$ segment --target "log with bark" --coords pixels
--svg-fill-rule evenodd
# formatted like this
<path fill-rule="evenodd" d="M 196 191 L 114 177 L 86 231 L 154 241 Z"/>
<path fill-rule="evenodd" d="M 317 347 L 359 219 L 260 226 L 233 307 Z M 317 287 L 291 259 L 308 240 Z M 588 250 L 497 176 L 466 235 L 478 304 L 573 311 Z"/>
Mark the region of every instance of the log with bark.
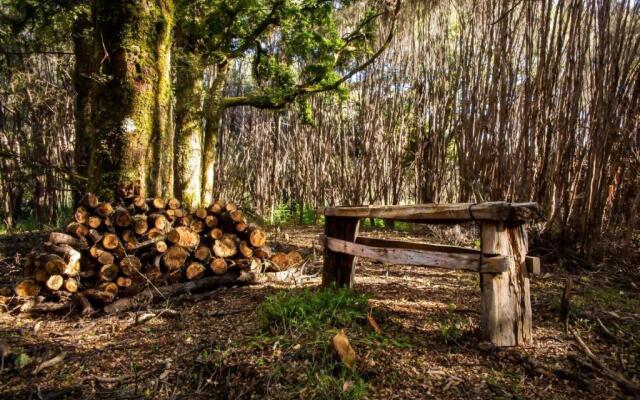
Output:
<path fill-rule="evenodd" d="M 158 299 L 163 299 L 185 293 L 207 290 L 222 286 L 246 285 L 255 281 L 255 276 L 251 273 L 235 271 L 218 276 L 207 277 L 202 279 L 165 286 L 157 288 L 149 288 L 129 298 L 123 298 L 105 306 L 104 311 L 108 314 L 113 314 L 144 306 L 149 304 Z"/>
<path fill-rule="evenodd" d="M 206 207 L 200 207 L 189 213 L 183 210 L 178 199 L 147 198 L 137 195 L 131 188 L 121 192 L 116 203 L 102 201 L 92 193 L 86 193 L 79 202 L 63 232 L 52 232 L 47 241 L 30 253 L 24 267 L 25 279 L 16 284 L 15 293 L 22 297 L 47 296 L 61 298 L 61 292 L 86 314 L 93 314 L 97 308 L 113 302 L 111 310 L 119 308 L 120 304 L 133 304 L 148 295 L 145 287 L 150 281 L 164 293 L 173 294 L 186 290 L 210 287 L 212 285 L 246 283 L 254 280 L 247 278 L 246 271 L 253 271 L 254 260 L 272 257 L 272 250 L 266 245 L 267 235 L 263 230 L 247 221 L 246 215 L 237 203 L 218 200 Z M 285 253 L 283 264 L 290 265 L 297 262 Z M 160 286 L 168 282 L 174 284 L 164 289 Z"/>

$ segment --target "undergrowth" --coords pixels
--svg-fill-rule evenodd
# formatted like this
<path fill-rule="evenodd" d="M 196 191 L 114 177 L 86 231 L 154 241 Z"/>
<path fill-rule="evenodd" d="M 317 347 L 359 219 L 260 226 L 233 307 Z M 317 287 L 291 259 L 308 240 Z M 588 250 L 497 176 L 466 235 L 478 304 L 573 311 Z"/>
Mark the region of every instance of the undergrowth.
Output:
<path fill-rule="evenodd" d="M 43 224 L 39 222 L 33 212 L 26 213 L 17 218 L 15 226 L 8 230 L 5 224 L 0 224 L 0 235 L 14 234 L 19 233 L 24 233 L 57 228 L 65 226 L 71 218 L 74 209 L 70 207 L 65 207 L 56 209 L 55 220 L 50 223 L 52 224 Z"/>
<path fill-rule="evenodd" d="M 302 361 L 304 365 L 303 371 L 295 376 L 286 376 L 285 388 L 294 397 L 332 399 L 360 399 L 366 397 L 368 389 L 366 366 L 356 363 L 356 367 L 352 370 L 343 365 L 331 346 L 332 338 L 343 328 L 357 354 L 365 347 L 369 348 L 388 344 L 389 340 L 376 333 L 367 325 L 368 297 L 349 289 L 328 288 L 320 290 L 305 290 L 297 292 L 283 291 L 268 297 L 261 306 L 259 311 L 261 328 L 252 345 L 260 349 L 277 347 L 289 355 L 288 359 Z"/>

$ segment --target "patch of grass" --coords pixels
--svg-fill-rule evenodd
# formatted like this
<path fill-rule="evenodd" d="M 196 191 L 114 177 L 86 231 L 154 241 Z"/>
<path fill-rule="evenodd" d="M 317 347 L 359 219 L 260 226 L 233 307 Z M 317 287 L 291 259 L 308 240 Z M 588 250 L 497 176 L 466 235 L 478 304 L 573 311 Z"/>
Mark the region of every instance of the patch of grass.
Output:
<path fill-rule="evenodd" d="M 297 203 L 280 203 L 271 210 L 268 220 L 269 225 L 277 226 L 298 225 L 320 225 L 324 224 L 324 215 L 318 214 L 314 208 L 307 205 L 301 205 Z"/>
<path fill-rule="evenodd" d="M 625 312 L 636 313 L 640 313 L 640 299 L 633 294 L 614 287 L 594 287 L 592 286 L 585 289 L 582 293 L 576 294 L 572 300 L 573 306 L 577 309 L 590 309 L 619 310 Z"/>
<path fill-rule="evenodd" d="M 324 290 L 314 291 L 307 289 L 302 292 L 280 292 L 266 299 L 261 308 L 261 314 L 264 325 L 281 333 L 299 333 L 303 334 L 311 330 L 317 330 L 337 328 L 347 328 L 353 326 L 357 320 L 366 318 L 368 298 L 350 289 L 339 289 L 329 288 Z"/>
<path fill-rule="evenodd" d="M 288 393 L 295 397 L 327 399 L 361 399 L 366 397 L 369 385 L 362 375 L 358 362 L 354 370 L 347 368 L 334 353 L 331 344 L 333 336 L 341 329 L 345 329 L 352 345 L 359 356 L 365 354 L 365 348 L 374 349 L 384 346 L 388 339 L 375 333 L 367 324 L 368 298 L 350 289 L 327 288 L 320 290 L 305 290 L 297 292 L 285 291 L 277 293 L 267 298 L 260 307 L 259 314 L 261 321 L 260 331 L 250 341 L 250 347 L 272 354 L 282 354 L 277 359 L 277 364 L 273 361 L 269 362 L 270 379 L 280 381 Z M 276 369 L 290 370 L 290 363 L 295 363 L 304 359 L 303 372 L 294 377 L 286 374 L 280 377 L 275 374 Z M 273 368 L 280 363 L 282 368 Z"/>

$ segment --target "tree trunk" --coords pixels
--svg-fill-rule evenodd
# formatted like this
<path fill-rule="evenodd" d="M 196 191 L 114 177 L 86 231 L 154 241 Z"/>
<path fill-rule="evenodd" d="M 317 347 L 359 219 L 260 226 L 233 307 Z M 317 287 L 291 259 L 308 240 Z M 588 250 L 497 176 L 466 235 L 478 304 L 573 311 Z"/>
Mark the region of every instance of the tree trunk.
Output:
<path fill-rule="evenodd" d="M 202 149 L 203 129 L 202 118 L 204 94 L 202 62 L 199 55 L 192 52 L 186 52 L 181 55 L 176 67 L 177 82 L 176 87 L 176 132 L 175 195 L 183 204 L 185 208 L 192 210 L 198 206 L 201 200 L 202 180 Z"/>
<path fill-rule="evenodd" d="M 73 41 L 75 58 L 75 67 L 73 77 L 73 83 L 76 94 L 74 114 L 75 120 L 75 134 L 74 159 L 77 173 L 84 178 L 88 176 L 89 159 L 93 142 L 93 135 L 91 129 L 91 101 L 93 81 L 92 76 L 95 71 L 94 59 L 95 48 L 91 30 L 91 23 L 89 10 L 79 13 L 74 25 L 72 37 Z M 78 200 L 85 188 L 80 186 L 74 190 L 74 201 Z"/>
<path fill-rule="evenodd" d="M 93 15 L 95 39 L 101 48 L 97 58 L 101 60 L 99 71 L 104 79 L 100 87 L 95 89 L 93 101 L 94 109 L 95 142 L 91 155 L 89 170 L 89 191 L 110 194 L 118 185 L 139 181 L 141 196 L 158 191 L 149 185 L 149 179 L 158 177 L 160 165 L 151 142 L 155 138 L 161 143 L 163 152 L 172 152 L 167 148 L 170 106 L 170 71 L 167 65 L 169 59 L 171 30 L 173 22 L 173 0 L 159 0 L 155 2 L 141 2 L 96 0 L 93 5 Z"/>
<path fill-rule="evenodd" d="M 173 21 L 173 0 L 168 0 L 172 3 L 167 5 L 170 9 L 162 10 L 166 13 L 165 22 L 158 25 L 157 33 L 158 35 L 156 49 L 157 55 L 156 66 L 158 75 L 155 99 L 154 134 L 154 169 L 149 187 L 154 187 L 154 195 L 166 198 L 173 198 L 174 178 L 174 140 L 171 71 L 171 56 Z"/>
<path fill-rule="evenodd" d="M 209 94 L 206 116 L 206 123 L 204 139 L 202 178 L 203 185 L 201 199 L 201 204 L 210 204 L 214 199 L 213 192 L 214 168 L 217 140 L 221 125 L 221 121 L 224 110 L 222 102 L 222 97 L 228 68 L 228 64 L 225 62 L 217 66 L 217 73 L 211 88 Z"/>

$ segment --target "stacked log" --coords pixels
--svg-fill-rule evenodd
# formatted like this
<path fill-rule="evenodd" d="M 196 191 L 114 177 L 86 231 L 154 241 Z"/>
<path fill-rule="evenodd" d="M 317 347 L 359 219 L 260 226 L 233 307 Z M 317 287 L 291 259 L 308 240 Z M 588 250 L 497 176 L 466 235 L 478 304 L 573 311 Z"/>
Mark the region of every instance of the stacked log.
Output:
<path fill-rule="evenodd" d="M 47 242 L 29 254 L 25 267 L 26 278 L 14 288 L 19 296 L 33 296 L 43 293 L 75 293 L 81 296 L 81 303 L 88 298 L 102 302 L 110 302 L 116 298 L 134 295 L 150 283 L 157 286 L 201 279 L 207 276 L 223 275 L 231 269 L 245 269 L 257 264 L 252 261 L 274 257 L 274 262 L 280 263 L 280 252 L 273 255 L 266 243 L 267 235 L 260 227 L 248 223 L 244 212 L 234 202 L 216 201 L 207 207 L 198 208 L 192 212 L 185 212 L 178 199 L 144 198 L 132 195 L 113 203 L 103 202 L 94 194 L 88 192 L 78 204 L 69 223 L 63 232 L 52 232 Z M 292 262 L 291 257 L 285 256 L 283 265 Z"/>

